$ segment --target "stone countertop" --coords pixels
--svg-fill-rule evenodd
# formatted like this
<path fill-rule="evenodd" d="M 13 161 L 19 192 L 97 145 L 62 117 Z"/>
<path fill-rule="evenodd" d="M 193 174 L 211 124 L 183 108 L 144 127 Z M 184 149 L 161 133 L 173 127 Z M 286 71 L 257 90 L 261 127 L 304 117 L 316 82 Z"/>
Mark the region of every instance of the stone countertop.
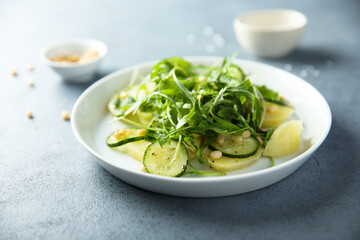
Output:
<path fill-rule="evenodd" d="M 0 111 L 0 239 L 241 239 L 360 239 L 360 160 L 357 148 L 360 144 L 359 114 L 360 66 L 360 2 L 355 0 L 343 1 L 237 1 L 138 1 L 24 1 L 0 1 Z M 77 85 L 65 84 L 38 60 L 38 53 L 42 46 L 52 41 L 73 37 L 88 37 L 104 41 L 110 50 L 96 78 L 133 64 L 176 55 L 180 56 L 203 55 L 229 56 L 236 50 L 240 58 L 255 60 L 281 68 L 285 68 L 295 74 L 303 77 L 323 94 L 332 109 L 333 122 L 330 134 L 318 151 L 297 171 L 277 184 L 249 193 L 228 197 L 203 199 L 183 198 L 161 195 L 136 188 L 117 179 L 101 168 L 90 153 L 86 151 L 74 137 L 69 122 L 63 121 L 59 115 L 63 109 L 70 111 L 77 98 L 90 84 Z M 244 52 L 237 43 L 232 28 L 232 19 L 240 13 L 261 8 L 289 8 L 301 11 L 308 17 L 308 26 L 299 47 L 288 57 L 278 60 L 267 60 L 257 59 Z M 224 45 L 217 44 L 203 33 L 208 26 L 224 40 Z M 18 69 L 18 77 L 12 77 L 8 72 L 14 67 Z M 31 120 L 26 117 L 26 109 L 32 109 L 34 116 Z M 26 71 L 26 63 L 33 63 L 35 68 L 32 72 Z M 28 78 L 33 78 L 35 85 L 31 88 L 25 84 Z"/>

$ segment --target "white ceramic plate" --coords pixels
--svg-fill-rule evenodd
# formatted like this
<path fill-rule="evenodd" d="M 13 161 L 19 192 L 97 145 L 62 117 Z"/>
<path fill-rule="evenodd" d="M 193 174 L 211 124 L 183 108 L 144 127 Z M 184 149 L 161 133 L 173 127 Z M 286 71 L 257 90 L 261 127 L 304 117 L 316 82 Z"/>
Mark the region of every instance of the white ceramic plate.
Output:
<path fill-rule="evenodd" d="M 138 67 L 142 75 L 148 74 L 156 61 L 141 64 L 124 69 L 111 74 L 98 81 L 91 86 L 79 97 L 72 111 L 72 126 L 74 134 L 83 146 L 90 152 L 97 157 L 98 163 L 115 176 L 128 183 L 147 190 L 170 195 L 189 197 L 215 197 L 233 195 L 248 192 L 268 186 L 286 177 L 298 168 L 312 155 L 325 139 L 330 129 L 331 123 L 331 113 L 327 102 L 317 90 L 305 81 L 292 74 L 270 66 L 246 60 L 237 59 L 233 62 L 243 68 L 246 74 L 250 74 L 250 79 L 257 84 L 265 84 L 269 87 L 281 93 L 295 108 L 295 118 L 300 118 L 304 124 L 302 136 L 304 140 L 300 151 L 292 156 L 276 160 L 276 165 L 271 168 L 269 159 L 263 158 L 246 168 L 229 173 L 225 176 L 211 177 L 194 176 L 174 178 L 153 175 L 139 171 L 143 164 L 125 154 L 112 150 L 106 146 L 105 139 L 111 132 L 120 127 L 121 123 L 109 124 L 109 121 L 112 117 L 106 108 L 109 98 L 121 89 L 126 87 L 134 69 Z M 189 57 L 185 59 L 195 64 L 202 64 L 211 65 L 218 61 L 223 61 L 218 57 Z"/>

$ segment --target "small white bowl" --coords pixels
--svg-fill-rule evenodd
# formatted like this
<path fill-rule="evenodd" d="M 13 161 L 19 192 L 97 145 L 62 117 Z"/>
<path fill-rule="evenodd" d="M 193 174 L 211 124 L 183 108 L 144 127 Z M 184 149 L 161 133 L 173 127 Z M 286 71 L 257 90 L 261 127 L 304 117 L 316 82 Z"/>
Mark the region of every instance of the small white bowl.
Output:
<path fill-rule="evenodd" d="M 270 10 L 264 10 L 247 13 L 236 17 L 233 22 L 234 30 L 238 41 L 243 48 L 250 53 L 259 57 L 272 58 L 278 58 L 283 57 L 290 53 L 297 45 L 307 24 L 307 17 L 298 11 L 282 9 L 272 9 Z"/>
<path fill-rule="evenodd" d="M 106 54 L 107 52 L 107 46 L 103 43 L 97 40 L 89 39 L 70 39 L 52 43 L 46 46 L 41 50 L 40 54 L 40 58 L 43 63 L 47 65 L 55 72 L 62 77 L 65 82 L 69 82 L 80 83 L 85 82 L 91 80 L 95 73 L 100 63 Z M 76 54 L 80 56 L 84 54 L 87 50 L 94 50 L 98 52 L 98 55 L 89 61 L 83 62 L 68 63 L 51 61 L 50 57 L 66 54 Z"/>

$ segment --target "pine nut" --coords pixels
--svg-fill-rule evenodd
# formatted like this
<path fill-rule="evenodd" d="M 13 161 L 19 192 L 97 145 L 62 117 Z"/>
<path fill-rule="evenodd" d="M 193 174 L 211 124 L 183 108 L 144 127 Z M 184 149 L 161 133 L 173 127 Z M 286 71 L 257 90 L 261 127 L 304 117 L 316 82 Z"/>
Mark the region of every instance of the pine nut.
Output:
<path fill-rule="evenodd" d="M 33 114 L 31 110 L 28 110 L 26 113 L 28 118 L 30 119 L 33 118 Z"/>
<path fill-rule="evenodd" d="M 29 63 L 30 64 L 27 64 L 26 68 L 28 71 L 32 71 L 34 68 L 33 64 Z"/>
<path fill-rule="evenodd" d="M 200 76 L 199 79 L 200 82 L 204 82 L 208 79 L 204 76 Z"/>
<path fill-rule="evenodd" d="M 125 129 L 124 128 L 123 133 L 125 137 L 129 137 L 131 133 L 131 130 L 129 129 Z"/>
<path fill-rule="evenodd" d="M 245 130 L 242 135 L 242 138 L 249 138 L 251 136 L 251 132 L 249 130 Z"/>
<path fill-rule="evenodd" d="M 66 121 L 69 120 L 69 113 L 65 110 L 64 109 L 61 113 L 61 115 L 62 119 Z"/>
<path fill-rule="evenodd" d="M 222 145 L 224 142 L 225 137 L 223 135 L 219 134 L 218 135 L 216 140 L 218 144 Z"/>
<path fill-rule="evenodd" d="M 233 135 L 232 138 L 233 141 L 236 142 L 241 142 L 243 139 L 243 137 L 239 135 Z"/>
<path fill-rule="evenodd" d="M 31 78 L 27 80 L 27 85 L 31 87 L 33 87 L 34 86 L 34 82 Z"/>
<path fill-rule="evenodd" d="M 122 135 L 123 135 L 121 132 L 122 128 L 121 130 L 119 130 L 114 133 L 114 137 L 118 140 L 120 140 Z"/>
<path fill-rule="evenodd" d="M 137 135 L 140 136 L 144 136 L 146 132 L 146 129 L 142 128 L 144 129 L 141 129 L 137 130 Z"/>
<path fill-rule="evenodd" d="M 222 152 L 220 151 L 213 151 L 210 153 L 210 157 L 215 160 L 216 159 L 218 159 L 222 157 Z"/>
<path fill-rule="evenodd" d="M 128 93 L 126 92 L 121 92 L 120 95 L 120 99 L 123 100 L 127 98 L 128 97 Z"/>
<path fill-rule="evenodd" d="M 11 75 L 13 76 L 17 76 L 18 74 L 17 70 L 16 69 L 12 69 L 10 72 Z"/>

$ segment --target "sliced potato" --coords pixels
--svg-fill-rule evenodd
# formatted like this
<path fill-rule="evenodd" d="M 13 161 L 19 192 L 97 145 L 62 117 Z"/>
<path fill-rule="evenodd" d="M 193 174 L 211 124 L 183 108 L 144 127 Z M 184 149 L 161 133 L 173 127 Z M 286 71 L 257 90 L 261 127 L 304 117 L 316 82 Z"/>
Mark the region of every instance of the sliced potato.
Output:
<path fill-rule="evenodd" d="M 273 103 L 269 102 L 265 102 L 265 115 L 264 120 L 261 127 L 266 128 L 276 127 L 283 123 L 284 121 L 292 115 L 294 111 L 293 108 L 288 107 Z"/>
<path fill-rule="evenodd" d="M 135 99 L 140 99 L 144 97 L 150 93 L 155 88 L 155 84 L 151 82 L 146 84 L 146 88 L 142 89 L 139 90 L 140 86 L 141 86 L 140 84 L 136 85 L 135 85 L 128 90 L 127 93 Z"/>
<path fill-rule="evenodd" d="M 138 120 L 138 122 L 144 125 L 148 126 L 148 125 L 151 121 L 154 116 L 154 114 L 150 112 L 148 112 L 136 111 L 138 112 L 134 115 L 137 116 Z M 125 117 L 128 118 L 128 117 L 129 116 Z"/>
<path fill-rule="evenodd" d="M 264 156 L 275 157 L 275 158 L 280 157 L 284 157 L 292 154 L 296 152 L 300 149 L 300 145 L 302 126 L 302 120 L 292 120 L 287 122 L 286 122 L 279 126 L 274 132 L 267 144 L 264 151 Z"/>
<path fill-rule="evenodd" d="M 137 141 L 139 142 L 135 142 L 129 143 L 121 147 L 120 146 L 120 150 L 128 154 L 128 155 L 141 162 L 143 161 L 143 157 L 146 149 L 150 143 L 151 142 L 143 141 Z"/>
<path fill-rule="evenodd" d="M 249 165 L 259 159 L 264 150 L 263 147 L 259 147 L 257 152 L 253 155 L 249 157 L 245 158 L 233 158 L 222 156 L 221 158 L 217 159 L 212 159 L 210 156 L 211 152 L 213 151 L 208 148 L 205 148 L 202 153 L 202 158 L 203 156 L 204 160 L 208 161 L 213 169 L 220 172 L 225 172 L 239 169 Z"/>

